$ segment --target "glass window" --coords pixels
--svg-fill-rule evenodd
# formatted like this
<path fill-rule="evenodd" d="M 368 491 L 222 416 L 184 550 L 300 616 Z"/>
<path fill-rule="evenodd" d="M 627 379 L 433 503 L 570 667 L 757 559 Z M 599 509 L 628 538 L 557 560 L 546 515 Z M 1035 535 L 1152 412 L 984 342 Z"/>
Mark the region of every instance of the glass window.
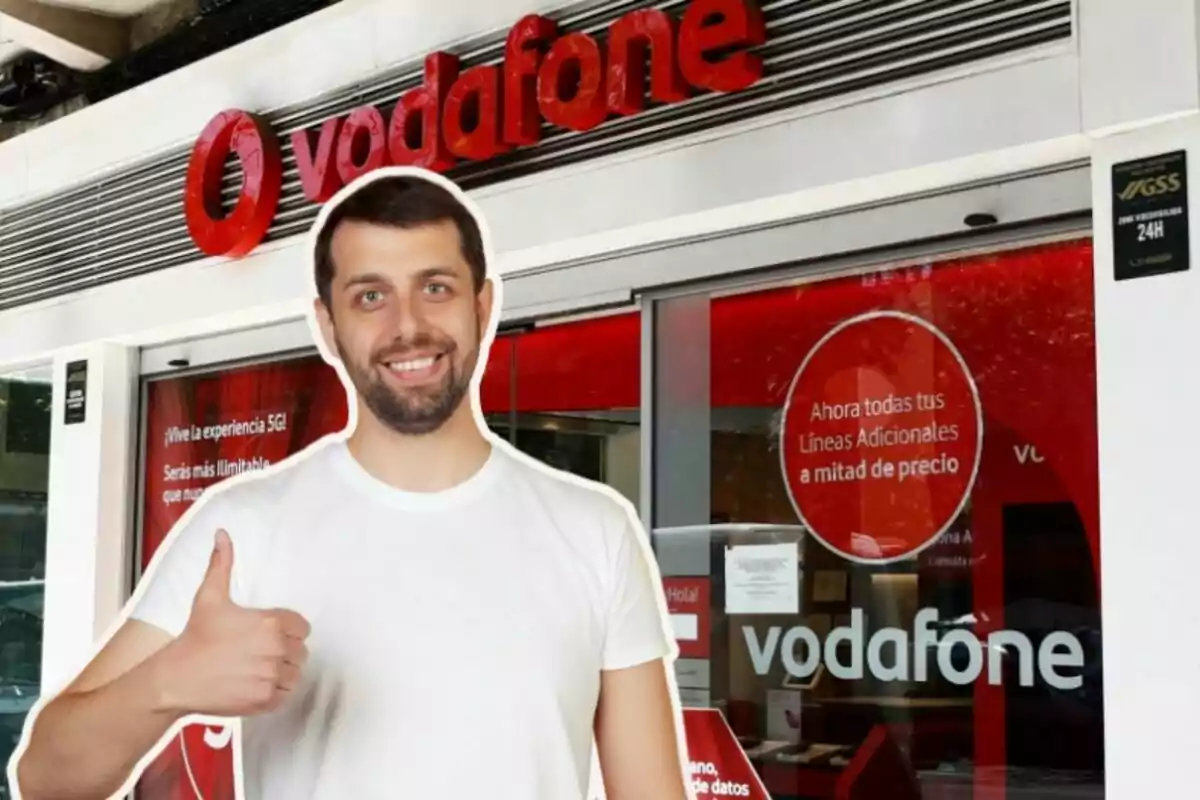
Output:
<path fill-rule="evenodd" d="M 1010 797 L 1040 796 L 1051 785 L 1065 797 L 1102 798 L 1104 775 L 1094 330 L 1091 243 L 1081 240 L 936 263 L 921 263 L 753 291 L 676 297 L 655 304 L 654 541 L 681 644 L 678 678 L 686 707 L 719 709 L 774 800 L 851 797 L 867 800 L 974 798 L 1002 786 Z"/>
<path fill-rule="evenodd" d="M 139 570 L 144 569 L 169 531 L 204 490 L 232 476 L 280 461 L 323 436 L 342 429 L 347 419 L 345 393 L 336 373 L 317 355 L 252 365 L 217 372 L 147 382 L 144 405 L 143 500 Z"/>
<path fill-rule="evenodd" d="M 238 474 L 278 462 L 325 435 L 343 429 L 347 416 L 345 392 L 336 373 L 317 355 L 147 382 L 144 388 L 143 447 L 141 477 L 142 497 L 138 573 L 143 571 L 171 529 L 206 489 Z M 182 797 L 203 797 L 212 800 L 234 800 L 232 753 L 228 738 L 213 734 L 205 725 L 187 726 L 145 770 L 137 787 L 137 800 L 164 800 Z"/>
<path fill-rule="evenodd" d="M 40 692 L 46 541 L 47 504 L 52 383 L 50 369 L 0 375 L 0 726 L 0 755 L 6 764 L 19 741 L 26 716 Z M 1 782 L 4 797 L 10 796 L 6 774 Z"/>
<path fill-rule="evenodd" d="M 526 453 L 554 467 L 613 486 L 637 507 L 639 496 L 641 440 L 640 436 L 641 316 L 635 311 L 570 321 L 497 337 L 481 388 L 481 405 L 490 428 Z"/>
<path fill-rule="evenodd" d="M 174 524 L 207 488 L 246 470 L 257 470 L 291 455 L 325 435 L 345 428 L 347 415 L 344 390 L 337 375 L 317 354 L 146 383 L 139 569 L 143 570 Z M 640 331 L 637 313 L 568 322 L 497 337 L 479 391 L 488 424 L 524 452 L 562 469 L 609 483 L 637 502 L 640 445 L 639 428 Z M 145 771 L 136 791 L 139 800 L 200 796 L 213 800 L 233 800 L 232 755 L 228 740 L 199 725 L 186 728 Z"/>

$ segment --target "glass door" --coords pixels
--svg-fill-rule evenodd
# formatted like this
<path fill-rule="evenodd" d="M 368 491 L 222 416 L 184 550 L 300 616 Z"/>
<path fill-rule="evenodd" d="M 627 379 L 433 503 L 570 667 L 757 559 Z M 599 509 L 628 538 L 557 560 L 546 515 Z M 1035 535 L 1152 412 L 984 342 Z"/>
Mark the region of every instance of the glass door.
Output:
<path fill-rule="evenodd" d="M 1046 797 L 1103 798 L 1104 776 L 1095 365 L 1091 242 L 1082 239 L 959 258 L 892 264 L 839 277 L 777 280 L 771 285 L 679 295 L 654 301 L 653 529 L 656 549 L 680 640 L 678 680 L 686 707 L 719 711 L 773 800 L 924 800 Z M 697 767 L 698 782 L 714 777 Z"/>

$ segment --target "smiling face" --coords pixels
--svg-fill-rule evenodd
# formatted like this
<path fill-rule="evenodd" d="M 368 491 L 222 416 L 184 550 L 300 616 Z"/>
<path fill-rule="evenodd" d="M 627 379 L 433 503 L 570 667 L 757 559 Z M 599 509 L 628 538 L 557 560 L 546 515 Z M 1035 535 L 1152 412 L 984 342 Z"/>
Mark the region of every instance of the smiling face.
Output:
<path fill-rule="evenodd" d="M 406 227 L 347 220 L 336 225 L 328 248 L 333 268 L 327 303 L 317 300 L 317 316 L 327 345 L 340 356 L 362 403 L 379 422 L 405 435 L 422 435 L 440 429 L 460 408 L 469 411 L 463 403 L 480 355 L 481 340 L 491 312 L 491 283 L 485 281 L 477 292 L 470 264 L 465 260 L 459 230 L 451 219 Z"/>

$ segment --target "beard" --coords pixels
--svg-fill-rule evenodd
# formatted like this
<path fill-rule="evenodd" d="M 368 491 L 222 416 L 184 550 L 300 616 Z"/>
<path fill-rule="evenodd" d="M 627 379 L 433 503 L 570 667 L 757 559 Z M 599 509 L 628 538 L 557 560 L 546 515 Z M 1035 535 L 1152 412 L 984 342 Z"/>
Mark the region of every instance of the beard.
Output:
<path fill-rule="evenodd" d="M 478 343 L 461 359 L 457 359 L 458 346 L 453 340 L 422 333 L 407 341 L 398 340 L 371 354 L 365 363 L 349 357 L 340 338 L 335 336 L 338 353 L 359 396 L 370 411 L 382 424 L 402 435 L 425 435 L 440 429 L 459 407 L 467 393 L 479 353 Z M 449 365 L 441 381 L 435 385 L 416 387 L 403 391 L 394 389 L 383 380 L 378 371 L 388 369 L 385 361 L 402 359 L 405 352 L 416 348 L 437 348 Z"/>

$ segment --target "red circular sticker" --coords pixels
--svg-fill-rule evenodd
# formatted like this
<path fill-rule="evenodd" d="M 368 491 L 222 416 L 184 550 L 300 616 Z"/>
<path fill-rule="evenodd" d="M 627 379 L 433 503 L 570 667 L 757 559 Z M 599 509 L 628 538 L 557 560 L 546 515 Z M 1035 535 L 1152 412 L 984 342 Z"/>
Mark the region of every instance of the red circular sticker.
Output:
<path fill-rule="evenodd" d="M 811 534 L 832 550 L 851 561 L 878 564 L 909 558 L 935 542 L 965 507 L 977 473 L 982 449 L 982 411 L 976 386 L 963 359 L 945 335 L 924 320 L 897 312 L 874 312 L 844 321 L 824 336 L 804 358 L 787 395 L 781 430 L 781 458 L 786 486 L 796 512 Z"/>

